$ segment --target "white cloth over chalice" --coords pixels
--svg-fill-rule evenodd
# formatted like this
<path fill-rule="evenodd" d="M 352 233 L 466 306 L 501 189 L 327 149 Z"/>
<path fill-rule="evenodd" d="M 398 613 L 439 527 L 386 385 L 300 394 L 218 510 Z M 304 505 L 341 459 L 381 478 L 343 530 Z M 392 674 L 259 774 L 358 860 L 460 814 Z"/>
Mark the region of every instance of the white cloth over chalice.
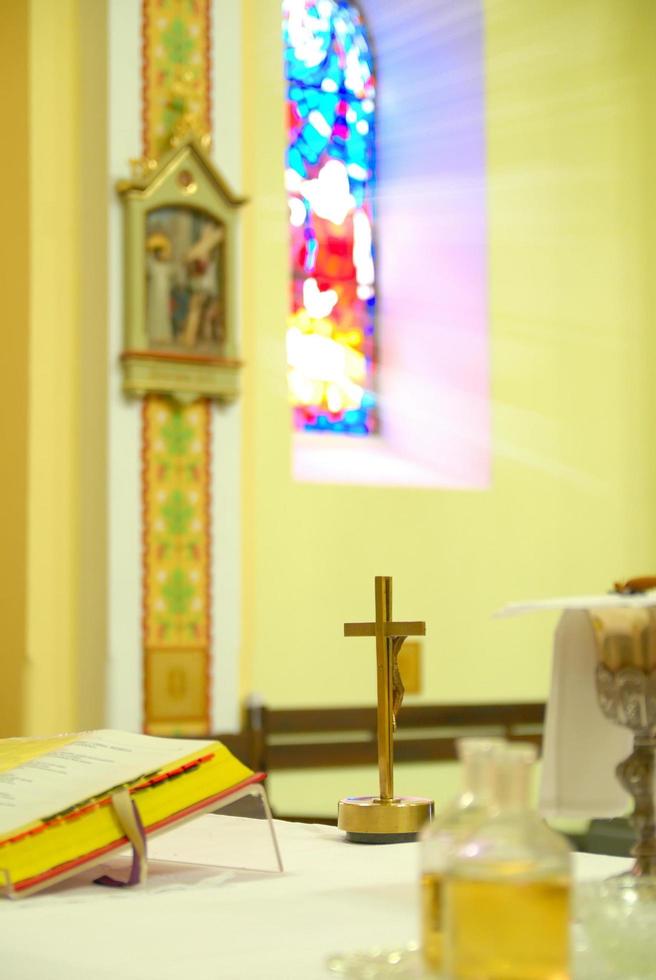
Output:
<path fill-rule="evenodd" d="M 545 721 L 539 807 L 544 816 L 587 819 L 623 816 L 631 810 L 632 802 L 615 775 L 615 767 L 632 752 L 633 736 L 630 730 L 607 719 L 599 706 L 595 676 L 599 657 L 589 612 L 617 608 L 644 608 L 656 606 L 656 593 L 635 595 L 615 594 L 551 599 L 508 604 L 497 615 L 507 616 L 543 610 L 563 610 L 554 635 L 551 683 Z"/>

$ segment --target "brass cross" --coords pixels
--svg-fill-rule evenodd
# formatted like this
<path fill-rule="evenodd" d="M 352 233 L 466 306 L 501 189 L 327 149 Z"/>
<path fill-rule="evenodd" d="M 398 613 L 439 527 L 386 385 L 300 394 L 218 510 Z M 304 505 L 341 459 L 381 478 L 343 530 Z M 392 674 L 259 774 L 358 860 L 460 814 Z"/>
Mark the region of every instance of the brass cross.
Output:
<path fill-rule="evenodd" d="M 396 716 L 401 705 L 404 691 L 398 667 L 398 654 L 407 636 L 424 636 L 426 632 L 425 622 L 394 622 L 392 618 L 392 578 L 387 576 L 375 576 L 375 621 L 367 623 L 345 623 L 343 634 L 347 637 L 375 636 L 376 640 L 377 682 L 377 726 L 380 797 L 383 801 L 393 799 L 393 731 L 396 727 Z"/>

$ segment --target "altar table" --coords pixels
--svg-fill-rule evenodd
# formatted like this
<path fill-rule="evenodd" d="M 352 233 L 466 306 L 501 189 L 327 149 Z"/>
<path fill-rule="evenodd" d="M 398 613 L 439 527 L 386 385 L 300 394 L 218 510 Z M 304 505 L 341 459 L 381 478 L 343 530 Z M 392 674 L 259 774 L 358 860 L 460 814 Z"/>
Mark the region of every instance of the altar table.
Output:
<path fill-rule="evenodd" d="M 20 901 L 0 900 L 0 979 L 5 980 L 330 980 L 325 960 L 333 953 L 370 947 L 402 945 L 418 936 L 418 844 L 376 846 L 348 844 L 333 827 L 274 821 L 285 868 L 282 874 L 153 862 L 148 883 L 138 888 L 110 889 L 93 885 L 91 873 Z M 157 852 L 173 858 L 191 842 L 198 857 L 210 861 L 222 857 L 219 838 L 232 854 L 252 854 L 263 846 L 263 822 L 230 816 L 209 815 L 160 837 Z M 601 878 L 628 867 L 625 859 L 576 854 L 575 871 L 578 878 Z"/>

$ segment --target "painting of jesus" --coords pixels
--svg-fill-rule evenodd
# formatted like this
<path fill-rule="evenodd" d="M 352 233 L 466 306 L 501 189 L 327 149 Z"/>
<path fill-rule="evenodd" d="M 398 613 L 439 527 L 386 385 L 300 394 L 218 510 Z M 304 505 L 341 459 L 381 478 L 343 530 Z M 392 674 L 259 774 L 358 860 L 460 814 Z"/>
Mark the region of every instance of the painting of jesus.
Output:
<path fill-rule="evenodd" d="M 176 353 L 191 353 L 213 357 L 223 357 L 226 336 L 223 288 L 225 261 L 225 230 L 222 224 L 202 211 L 190 207 L 174 206 L 155 208 L 147 213 L 145 242 L 146 296 L 146 330 L 149 347 L 153 351 Z"/>

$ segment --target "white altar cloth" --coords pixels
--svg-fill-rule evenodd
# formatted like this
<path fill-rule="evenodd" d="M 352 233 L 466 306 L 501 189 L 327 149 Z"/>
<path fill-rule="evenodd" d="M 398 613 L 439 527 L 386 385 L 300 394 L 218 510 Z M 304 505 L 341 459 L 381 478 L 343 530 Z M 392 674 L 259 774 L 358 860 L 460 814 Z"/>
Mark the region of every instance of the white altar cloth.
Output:
<path fill-rule="evenodd" d="M 89 874 L 20 901 L 0 900 L 0 979 L 5 980 L 330 980 L 325 962 L 330 954 L 374 946 L 400 946 L 418 936 L 418 844 L 376 846 L 348 844 L 334 827 L 274 821 L 286 871 L 277 873 L 228 871 L 218 868 L 154 863 L 148 883 L 138 888 L 107 889 L 89 883 Z M 254 820 L 209 814 L 158 839 L 159 850 L 173 855 L 190 836 L 199 854 L 212 861 L 212 839 L 220 826 L 230 840 L 249 846 Z M 603 878 L 629 866 L 624 859 L 576 854 L 574 871 L 579 879 Z"/>

